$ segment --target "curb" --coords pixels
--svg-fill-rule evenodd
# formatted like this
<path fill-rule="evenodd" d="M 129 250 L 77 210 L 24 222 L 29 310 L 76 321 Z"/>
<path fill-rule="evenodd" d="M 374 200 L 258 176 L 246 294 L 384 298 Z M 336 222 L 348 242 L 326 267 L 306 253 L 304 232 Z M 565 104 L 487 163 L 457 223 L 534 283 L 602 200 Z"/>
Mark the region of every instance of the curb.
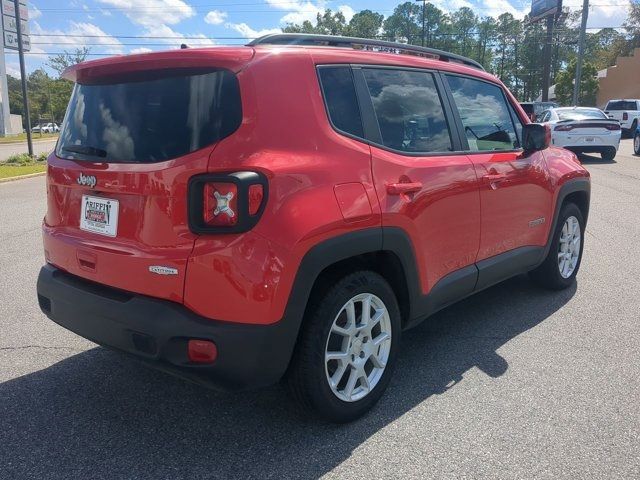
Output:
<path fill-rule="evenodd" d="M 12 177 L 0 179 L 0 184 L 25 179 L 41 176 L 43 176 L 46 174 L 46 170 L 45 172 L 40 172 L 29 174 Z"/>

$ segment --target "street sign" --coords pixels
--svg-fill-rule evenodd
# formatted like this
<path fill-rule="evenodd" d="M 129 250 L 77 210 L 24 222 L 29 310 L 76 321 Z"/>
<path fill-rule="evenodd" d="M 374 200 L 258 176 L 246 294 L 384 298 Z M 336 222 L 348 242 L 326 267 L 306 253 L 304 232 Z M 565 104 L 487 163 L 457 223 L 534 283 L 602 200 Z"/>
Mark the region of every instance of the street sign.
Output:
<path fill-rule="evenodd" d="M 18 50 L 17 25 L 17 18 L 14 1 L 12 0 L 2 0 L 2 18 L 4 43 L 4 47 L 9 49 Z M 30 51 L 30 40 L 28 26 L 28 9 L 25 1 L 20 1 L 19 8 L 23 46 L 23 51 Z"/>
<path fill-rule="evenodd" d="M 16 17 L 11 16 L 7 15 L 3 15 L 3 22 L 4 30 L 12 32 L 17 33 Z M 29 29 L 27 20 L 21 19 L 21 31 L 22 35 L 29 35 Z"/>
<path fill-rule="evenodd" d="M 10 15 L 11 16 L 16 17 L 14 4 L 13 0 L 2 0 L 2 13 L 6 15 Z M 28 9 L 25 1 L 20 1 L 20 17 L 24 20 L 28 20 Z"/>
<path fill-rule="evenodd" d="M 555 14 L 561 11 L 562 7 L 562 0 L 532 0 L 531 11 L 529 15 L 529 21 L 532 22 L 542 19 Z"/>
<path fill-rule="evenodd" d="M 18 38 L 17 33 L 10 32 L 5 30 L 4 35 L 4 46 L 9 49 L 18 50 Z M 22 35 L 23 47 L 23 51 L 30 51 L 30 37 L 27 35 Z"/>

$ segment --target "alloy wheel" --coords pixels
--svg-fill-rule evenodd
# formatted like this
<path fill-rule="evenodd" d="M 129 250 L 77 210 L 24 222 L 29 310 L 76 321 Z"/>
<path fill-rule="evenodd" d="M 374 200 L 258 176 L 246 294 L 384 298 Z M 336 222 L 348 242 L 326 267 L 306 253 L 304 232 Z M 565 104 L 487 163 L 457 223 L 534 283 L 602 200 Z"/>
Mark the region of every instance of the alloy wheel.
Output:
<path fill-rule="evenodd" d="M 560 274 L 564 278 L 569 278 L 575 270 L 579 259 L 581 244 L 581 233 L 579 221 L 575 216 L 571 216 L 566 219 L 561 232 L 558 249 L 558 266 Z"/>
<path fill-rule="evenodd" d="M 341 400 L 348 402 L 355 402 L 367 396 L 375 387 L 383 376 L 391 350 L 391 322 L 387 308 L 380 298 L 370 293 L 362 293 L 351 298 L 341 309 L 334 320 L 325 347 L 325 371 L 327 380 L 332 392 Z"/>

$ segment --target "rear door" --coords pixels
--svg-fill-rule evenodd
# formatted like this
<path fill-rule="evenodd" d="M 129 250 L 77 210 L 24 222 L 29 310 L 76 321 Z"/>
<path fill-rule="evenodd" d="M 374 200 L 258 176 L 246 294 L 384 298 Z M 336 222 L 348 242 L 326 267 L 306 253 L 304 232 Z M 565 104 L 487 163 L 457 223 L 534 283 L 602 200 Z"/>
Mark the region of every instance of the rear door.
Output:
<path fill-rule="evenodd" d="M 551 217 L 553 196 L 550 179 L 542 151 L 525 155 L 520 145 L 522 123 L 501 86 L 484 80 L 458 75 L 448 74 L 444 77 L 458 115 L 460 132 L 464 132 L 462 141 L 466 143 L 465 148 L 469 159 L 473 162 L 480 185 L 481 213 L 481 231 L 480 246 L 477 258 L 478 262 L 524 247 L 545 245 Z"/>
<path fill-rule="evenodd" d="M 189 178 L 197 173 L 206 172 L 210 156 L 217 142 L 229 135 L 240 125 L 242 115 L 238 82 L 231 70 L 213 68 L 173 69 L 139 72 L 78 83 L 74 90 L 55 152 L 49 159 L 48 176 L 48 209 L 44 222 L 45 253 L 49 262 L 71 273 L 121 289 L 177 301 L 182 301 L 186 262 L 196 237 L 189 229 L 187 217 L 187 187 Z"/>
<path fill-rule="evenodd" d="M 451 274 L 458 273 L 455 294 L 461 296 L 472 292 L 477 276 L 474 264 L 480 238 L 480 203 L 477 180 L 473 165 L 467 156 L 456 151 L 459 147 L 457 136 L 452 133 L 450 108 L 444 97 L 439 74 L 430 71 L 379 67 L 364 67 L 353 70 L 359 88 L 359 97 L 365 123 L 373 123 L 373 132 L 370 131 L 373 176 L 382 212 L 383 227 L 398 227 L 407 233 L 412 243 L 420 274 L 423 293 L 428 293 L 440 281 Z"/>

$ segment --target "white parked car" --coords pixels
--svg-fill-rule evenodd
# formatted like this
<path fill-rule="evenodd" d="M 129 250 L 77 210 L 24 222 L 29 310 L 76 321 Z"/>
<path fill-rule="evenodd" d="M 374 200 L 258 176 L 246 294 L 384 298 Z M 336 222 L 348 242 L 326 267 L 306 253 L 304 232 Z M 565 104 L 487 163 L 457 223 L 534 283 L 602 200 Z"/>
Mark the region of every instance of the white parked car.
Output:
<path fill-rule="evenodd" d="M 557 146 L 563 147 L 578 153 L 599 153 L 604 161 L 611 161 L 615 158 L 621 138 L 621 127 L 618 121 L 610 118 L 602 111 L 596 108 L 578 107 L 567 107 L 563 108 L 552 108 L 541 114 L 540 123 L 548 123 L 551 127 L 552 143 Z"/>
<path fill-rule="evenodd" d="M 45 133 L 56 133 L 60 131 L 59 127 L 57 124 L 53 123 L 48 123 L 42 126 L 42 132 Z"/>
<path fill-rule="evenodd" d="M 640 124 L 640 99 L 617 99 L 608 101 L 604 111 L 610 118 L 618 120 L 620 123 L 623 133 L 628 136 L 633 136 L 635 131 Z"/>

